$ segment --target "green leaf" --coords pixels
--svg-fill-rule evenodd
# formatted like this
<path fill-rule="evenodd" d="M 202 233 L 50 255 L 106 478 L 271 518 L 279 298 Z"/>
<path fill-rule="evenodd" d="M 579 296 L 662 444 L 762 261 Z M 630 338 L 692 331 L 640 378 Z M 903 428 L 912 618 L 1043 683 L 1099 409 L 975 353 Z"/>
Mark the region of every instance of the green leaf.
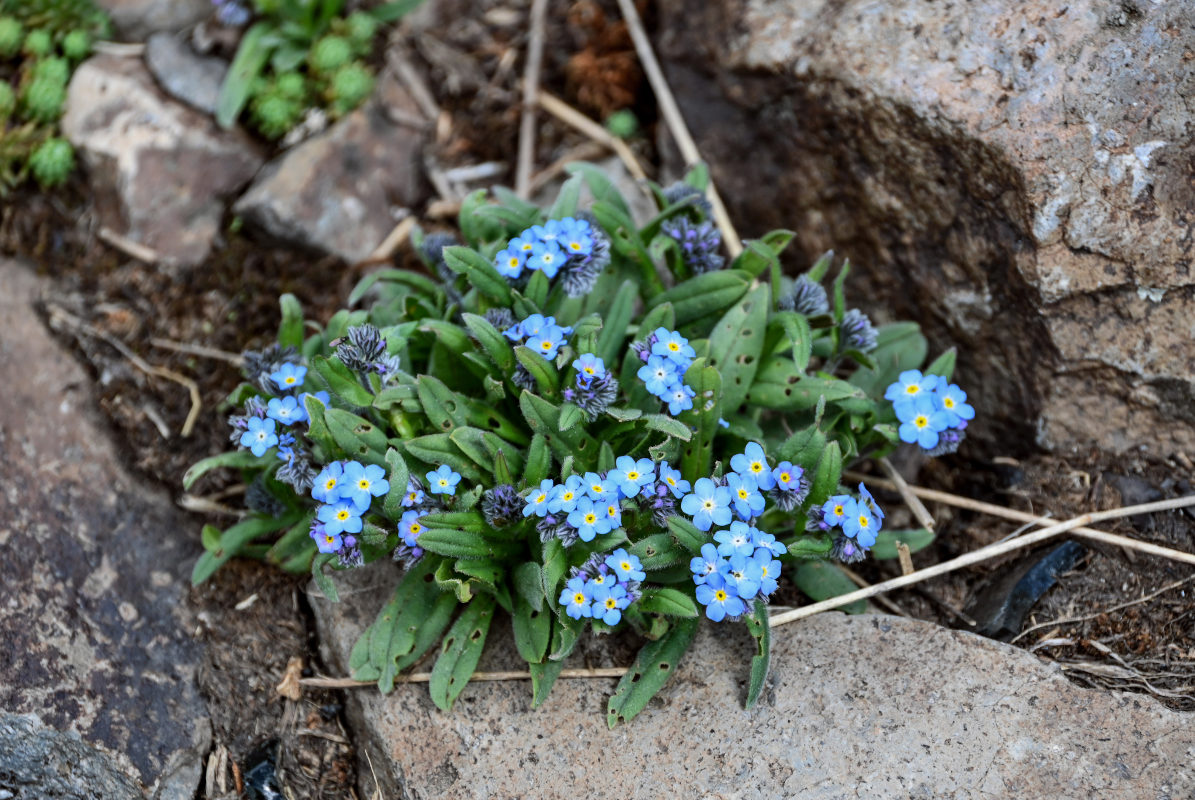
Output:
<path fill-rule="evenodd" d="M 551 634 L 552 613 L 545 609 L 536 610 L 521 596 L 516 596 L 514 602 L 514 612 L 511 617 L 515 643 L 521 657 L 530 664 L 542 662 L 545 658 Z"/>
<path fill-rule="evenodd" d="M 393 661 L 395 673 L 399 673 L 417 663 L 440 638 L 448 626 L 459 604 L 455 594 L 448 592 L 436 592 L 429 611 L 425 602 L 420 607 L 424 614 L 414 632 L 414 639 L 409 652 Z M 430 597 L 430 587 L 435 586 L 434 582 L 428 584 Z"/>
<path fill-rule="evenodd" d="M 248 101 L 256 80 L 269 59 L 272 49 L 266 42 L 266 36 L 272 27 L 265 21 L 256 23 L 248 29 L 242 37 L 236 54 L 226 74 L 217 99 L 216 119 L 221 128 L 230 128 L 235 122 Z"/>
<path fill-rule="evenodd" d="M 367 407 L 373 404 L 374 396 L 368 389 L 363 387 L 357 377 L 337 358 L 330 358 L 323 356 L 316 356 L 309 361 L 313 370 L 330 393 L 339 398 L 348 405 L 358 407 Z"/>
<path fill-rule="evenodd" d="M 398 283 L 407 287 L 431 301 L 436 302 L 443 294 L 443 290 L 434 282 L 424 275 L 404 269 L 380 269 L 372 272 L 363 277 L 354 288 L 348 299 L 348 306 L 355 305 L 368 291 L 377 282 Z"/>
<path fill-rule="evenodd" d="M 858 588 L 836 566 L 824 561 L 805 561 L 798 564 L 793 579 L 796 586 L 814 601 L 820 601 L 854 592 Z M 860 600 L 840 608 L 850 614 L 863 613 L 866 609 L 866 601 Z"/>
<path fill-rule="evenodd" d="M 293 511 L 278 517 L 272 517 L 261 515 L 251 515 L 224 531 L 216 548 L 205 551 L 196 562 L 192 574 L 192 585 L 197 585 L 207 580 L 219 567 L 238 554 L 253 540 L 270 533 L 293 526 L 304 514 L 300 511 Z"/>
<path fill-rule="evenodd" d="M 435 335 L 438 341 L 454 355 L 461 356 L 472 350 L 472 344 L 464 331 L 456 325 L 442 320 L 430 319 L 425 319 L 420 322 L 419 331 L 429 332 Z"/>
<path fill-rule="evenodd" d="M 756 641 L 756 653 L 752 656 L 749 685 L 745 701 L 745 709 L 753 708 L 758 699 L 766 680 L 770 662 L 770 626 L 768 618 L 768 608 L 766 602 L 756 599 L 753 606 L 753 613 L 746 618 L 747 630 Z"/>
<path fill-rule="evenodd" d="M 588 186 L 595 202 L 608 203 L 628 217 L 630 216 L 630 210 L 622 196 L 603 170 L 592 164 L 585 162 L 575 162 L 566 166 L 565 170 L 572 175 L 580 175 Z"/>
<path fill-rule="evenodd" d="M 688 594 L 672 588 L 662 587 L 643 589 L 641 598 L 637 603 L 639 610 L 645 613 L 658 613 L 669 617 L 688 618 L 697 618 L 698 610 L 694 601 Z"/>
<path fill-rule="evenodd" d="M 874 558 L 879 559 L 892 559 L 898 557 L 897 542 L 902 542 L 908 546 L 910 554 L 923 549 L 933 542 L 936 534 L 925 528 L 916 528 L 914 529 L 903 529 L 881 530 L 871 551 Z"/>
<path fill-rule="evenodd" d="M 333 553 L 321 553 L 313 559 L 311 570 L 313 580 L 320 591 L 329 601 L 335 603 L 339 602 L 339 595 L 334 583 L 324 570 L 324 566 L 335 561 L 338 557 Z"/>
<path fill-rule="evenodd" d="M 545 702 L 554 684 L 564 667 L 564 660 L 548 660 L 541 663 L 528 665 L 532 681 L 533 694 L 532 707 L 537 709 Z M 555 641 L 558 626 L 554 625 L 553 636 Z"/>
<path fill-rule="evenodd" d="M 277 342 L 283 347 L 292 346 L 298 349 L 302 347 L 304 336 L 304 321 L 301 307 L 296 297 L 292 294 L 287 293 L 280 297 L 281 314 L 282 318 Z"/>
<path fill-rule="evenodd" d="M 782 311 L 773 315 L 773 319 L 781 326 L 788 338 L 792 343 L 792 357 L 796 371 L 804 372 L 808 367 L 811 358 L 813 337 L 807 318 L 803 315 L 796 312 Z"/>
<path fill-rule="evenodd" d="M 833 302 L 833 318 L 836 325 L 841 324 L 845 314 L 845 295 L 844 288 L 845 280 L 850 270 L 850 265 L 849 260 L 844 262 L 833 284 L 832 294 Z"/>
<path fill-rule="evenodd" d="M 644 415 L 643 411 L 637 408 L 629 408 L 611 407 L 606 410 L 606 414 L 620 422 L 628 422 L 642 418 Z"/>
<path fill-rule="evenodd" d="M 608 365 L 615 364 L 622 350 L 627 332 L 627 328 L 632 318 L 637 297 L 637 285 L 632 281 L 628 280 L 623 282 L 604 314 L 604 323 L 597 340 L 597 355 Z"/>
<path fill-rule="evenodd" d="M 542 581 L 542 567 L 536 562 L 524 562 L 513 569 L 511 573 L 516 595 L 523 598 L 535 611 L 542 611 L 545 598 Z"/>
<path fill-rule="evenodd" d="M 209 524 L 205 524 L 202 529 L 201 534 L 202 543 L 205 549 L 211 551 L 219 549 L 219 544 L 221 536 L 221 531 L 213 525 Z"/>
<path fill-rule="evenodd" d="M 416 389 L 424 412 L 433 425 L 442 431 L 450 432 L 456 427 L 466 425 L 466 417 L 455 393 L 438 379 L 427 375 L 421 375 L 416 380 Z"/>
<path fill-rule="evenodd" d="M 864 409 L 871 409 L 869 399 L 862 389 L 850 383 L 838 379 L 809 376 L 798 370 L 792 361 L 783 357 L 775 357 L 765 362 L 747 396 L 752 404 L 779 411 L 805 411 L 815 408 L 822 398 L 828 403 L 861 402 Z"/>
<path fill-rule="evenodd" d="M 753 277 L 757 277 L 772 266 L 778 266 L 778 252 L 771 247 L 766 241 L 756 240 L 743 241 L 744 249 L 731 265 L 731 269 L 741 269 Z M 793 232 L 785 231 L 791 239 Z"/>
<path fill-rule="evenodd" d="M 931 375 L 938 375 L 945 378 L 948 382 L 951 380 L 956 365 L 957 353 L 957 349 L 952 347 L 943 353 L 928 366 L 924 369 L 924 374 Z"/>
<path fill-rule="evenodd" d="M 808 476 L 812 476 L 819 460 L 827 444 L 826 435 L 815 425 L 814 425 L 795 432 L 778 448 L 777 455 L 780 460 L 787 460 L 803 468 Z"/>
<path fill-rule="evenodd" d="M 515 365 L 515 358 L 513 349 L 508 339 L 483 317 L 474 314 L 466 313 L 461 316 L 465 324 L 504 377 L 513 373 Z"/>
<path fill-rule="evenodd" d="M 543 545 L 543 562 L 541 577 L 542 592 L 549 602 L 554 602 L 557 596 L 557 589 L 569 565 L 569 557 L 563 546 L 558 539 L 551 539 Z"/>
<path fill-rule="evenodd" d="M 722 317 L 710 334 L 709 366 L 720 370 L 722 380 L 721 389 L 721 405 L 725 412 L 736 412 L 747 396 L 758 370 L 767 324 L 769 290 L 768 286 L 759 286 L 751 291 Z"/>
<path fill-rule="evenodd" d="M 820 283 L 824 278 L 828 272 L 833 260 L 834 254 L 834 250 L 829 250 L 818 259 L 806 274 L 810 279 L 816 283 Z"/>
<path fill-rule="evenodd" d="M 639 558 L 645 571 L 654 571 L 660 570 L 683 563 L 688 563 L 691 558 L 691 553 L 677 543 L 670 533 L 655 533 L 647 536 L 634 543 L 629 549 L 629 553 Z"/>
<path fill-rule="evenodd" d="M 498 479 L 500 483 L 510 483 L 509 477 L 512 469 L 515 474 L 521 474 L 523 469 L 523 457 L 519 448 L 488 431 L 466 426 L 454 430 L 450 436 L 453 443 L 480 467 L 487 472 L 494 471 L 496 476 L 498 463 L 505 465 L 507 480 Z"/>
<path fill-rule="evenodd" d="M 869 354 L 875 365 L 874 369 L 863 368 L 856 370 L 849 380 L 853 384 L 860 387 L 865 393 L 874 397 L 881 397 L 886 387 L 896 380 L 901 371 L 918 368 L 924 363 L 928 350 L 928 345 L 917 324 L 913 322 L 905 322 L 880 326 L 877 330 L 877 348 Z"/>
<path fill-rule="evenodd" d="M 430 465 L 446 464 L 469 481 L 477 482 L 481 481 L 481 474 L 474 462 L 463 453 L 450 438 L 449 434 L 440 433 L 416 437 L 402 442 L 404 449 L 412 456 Z"/>
<path fill-rule="evenodd" d="M 467 684 L 476 667 L 481 655 L 495 608 L 495 600 L 487 595 L 480 595 L 467 605 L 442 640 L 440 652 L 432 671 L 429 688 L 432 701 L 442 710 L 449 711 L 457 697 Z"/>
<path fill-rule="evenodd" d="M 238 450 L 218 454 L 203 459 L 190 467 L 183 476 L 183 490 L 188 490 L 206 473 L 214 469 L 224 467 L 244 468 L 263 467 L 271 465 L 273 456 L 268 452 L 260 457 L 254 456 L 250 450 Z"/>
<path fill-rule="evenodd" d="M 559 424 L 560 430 L 565 431 L 573 427 L 580 422 L 584 418 L 584 414 L 579 407 L 572 403 L 565 403 L 561 408 Z"/>
<path fill-rule="evenodd" d="M 598 471 L 608 471 L 616 468 L 616 458 L 612 448 L 608 441 L 603 440 L 600 447 L 597 467 Z"/>
<path fill-rule="evenodd" d="M 695 481 L 699 478 L 709 475 L 712 464 L 712 443 L 719 429 L 718 421 L 721 417 L 721 377 L 717 369 L 705 366 L 704 359 L 698 358 L 685 374 L 685 383 L 694 390 L 693 409 L 682 413 L 682 421 L 691 424 L 696 430 L 694 437 L 683 446 L 680 462 L 680 469 L 686 480 Z"/>
<path fill-rule="evenodd" d="M 806 509 L 823 503 L 834 494 L 840 482 L 843 465 L 843 461 L 840 447 L 837 441 L 832 441 L 827 445 L 820 458 L 815 475 L 812 479 L 810 492 L 805 504 Z"/>
<path fill-rule="evenodd" d="M 643 646 L 630 670 L 623 676 L 608 703 L 607 720 L 610 730 L 622 722 L 628 722 L 643 710 L 675 670 L 678 662 L 690 645 L 697 631 L 698 623 L 696 619 L 683 619 L 675 622 L 670 630 L 659 639 Z"/>
<path fill-rule="evenodd" d="M 388 448 L 385 434 L 370 421 L 342 409 L 329 408 L 324 411 L 324 419 L 333 438 L 343 451 L 352 458 L 385 467 L 385 454 Z"/>
<path fill-rule="evenodd" d="M 701 318 L 722 313 L 742 298 L 747 292 L 752 280 L 748 273 L 737 270 L 719 270 L 698 275 L 654 297 L 648 305 L 649 311 L 667 302 L 672 305 L 675 317 L 675 323 L 678 328 Z"/>
<path fill-rule="evenodd" d="M 581 187 L 585 179 L 581 174 L 575 174 L 564 182 L 552 207 L 548 212 L 549 219 L 560 219 L 573 216 L 576 212 L 579 200 Z"/>
<path fill-rule="evenodd" d="M 514 348 L 515 356 L 536 382 L 538 389 L 544 397 L 553 397 L 559 392 L 560 378 L 554 364 L 546 359 L 542 354 L 536 352 L 525 346 L 519 345 Z"/>
<path fill-rule="evenodd" d="M 813 558 L 822 559 L 829 555 L 833 547 L 833 538 L 827 535 L 814 536 L 804 535 L 785 542 L 789 557 L 795 559 Z"/>
<path fill-rule="evenodd" d="M 524 293 L 528 301 L 532 303 L 538 308 L 542 309 L 546 307 L 550 287 L 549 280 L 544 272 L 537 270 L 532 272 L 525 289 Z"/>
<path fill-rule="evenodd" d="M 368 12 L 380 22 L 391 23 L 396 21 L 420 6 L 425 0 L 393 0 L 374 7 Z"/>
<path fill-rule="evenodd" d="M 383 503 L 383 514 L 394 522 L 402 516 L 403 510 L 402 502 L 405 496 L 410 476 L 409 470 L 400 453 L 395 448 L 388 448 L 385 455 L 385 460 L 387 467 L 387 477 L 389 484 L 389 489 Z"/>
<path fill-rule="evenodd" d="M 551 466 L 551 453 L 543 433 L 536 433 L 533 437 L 528 450 L 527 463 L 524 478 L 528 486 L 537 486 L 540 482 L 548 477 Z"/>
<path fill-rule="evenodd" d="M 578 464 L 586 470 L 591 468 L 600 446 L 581 428 L 574 428 L 561 432 L 559 423 L 560 409 L 542 398 L 525 390 L 520 397 L 520 404 L 528 424 L 535 433 L 541 434 L 558 459 L 562 460 L 571 455 L 575 457 Z"/>
<path fill-rule="evenodd" d="M 487 206 L 487 194 L 485 190 L 478 190 L 469 194 L 463 199 L 458 217 L 458 225 L 462 234 L 468 243 L 476 245 L 497 239 L 503 234 L 502 225 L 491 217 L 482 214 L 478 211 Z"/>
<path fill-rule="evenodd" d="M 350 669 L 356 679 L 377 679 L 380 691 L 391 691 L 400 668 L 397 662 L 411 653 L 424 625 L 435 618 L 437 605 L 444 596 L 449 597 L 450 608 L 456 604 L 452 595 L 442 593 L 432 579 L 439 560 L 433 557 L 424 559 L 409 569 L 396 586 L 389 602 L 383 607 L 375 621 L 362 635 L 350 654 Z"/>
<path fill-rule="evenodd" d="M 501 559 L 509 556 L 521 548 L 521 543 L 513 541 L 497 541 L 465 526 L 430 522 L 427 517 L 443 517 L 447 514 L 428 515 L 419 521 L 425 525 L 419 536 L 419 546 L 429 552 L 454 558 L 471 559 Z"/>
<path fill-rule="evenodd" d="M 653 430 L 658 431 L 682 441 L 687 442 L 691 440 L 693 433 L 689 427 L 675 418 L 661 414 L 650 414 L 645 417 L 647 428 Z"/>
<path fill-rule="evenodd" d="M 676 543 L 685 549 L 691 555 L 697 554 L 700 550 L 702 545 L 711 541 L 711 537 L 698 529 L 691 521 L 679 516 L 672 516 L 667 519 L 667 524 L 669 531 Z"/>

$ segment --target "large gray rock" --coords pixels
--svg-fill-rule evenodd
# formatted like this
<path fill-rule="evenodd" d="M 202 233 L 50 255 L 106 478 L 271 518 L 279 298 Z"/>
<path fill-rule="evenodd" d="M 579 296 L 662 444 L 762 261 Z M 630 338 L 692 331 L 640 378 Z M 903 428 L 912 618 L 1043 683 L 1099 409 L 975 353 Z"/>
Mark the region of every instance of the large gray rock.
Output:
<path fill-rule="evenodd" d="M 103 423 L 99 420 L 87 375 L 68 353 L 51 338 L 32 308 L 42 284 L 12 261 L 0 260 L 0 385 L 0 458 L 6 478 L 0 491 L 0 573 L 5 577 L 0 605 L 0 707 L 8 713 L 35 715 L 42 725 L 62 733 L 72 733 L 105 753 L 112 767 L 151 788 L 154 798 L 190 800 L 196 789 L 211 734 L 206 709 L 193 680 L 199 652 L 188 631 L 194 626 L 183 608 L 198 544 L 181 532 L 191 529 L 163 491 L 124 470 Z M 23 773 L 29 750 L 0 726 L 0 788 L 7 789 L 5 769 Z M 21 796 L 98 798 L 102 794 L 47 794 Z M 65 755 L 52 763 L 73 763 Z"/>
<path fill-rule="evenodd" d="M 385 109 L 396 108 L 409 117 L 419 117 L 418 106 L 395 80 L 383 76 L 373 99 L 323 132 L 292 148 L 267 165 L 233 210 L 274 237 L 284 241 L 338 256 L 351 263 L 366 258 L 395 227 L 397 209 L 414 207 L 426 196 L 421 163 L 425 131 L 393 121 Z"/>
<path fill-rule="evenodd" d="M 387 798 L 557 798 L 581 792 L 620 798 L 925 798 L 1188 797 L 1195 791 L 1195 729 L 1188 715 L 1166 709 L 1146 696 L 1086 690 L 1069 683 L 1057 668 L 1011 646 L 919 621 L 893 617 L 829 613 L 773 630 L 772 671 L 758 707 L 748 712 L 741 707 L 752 643 L 740 626 L 706 624 L 662 694 L 635 720 L 610 732 L 605 723 L 605 703 L 616 682 L 612 679 L 559 680 L 543 709 L 531 710 L 529 681 L 478 683 L 465 688 L 452 714 L 440 713 L 428 698 L 426 685 L 400 685 L 389 698 L 368 687 L 349 694 L 348 712 Z M 393 570 L 367 569 L 346 575 L 339 605 L 313 597 L 326 664 L 344 671 L 352 645 L 389 595 Z M 519 669 L 506 621 L 497 619 L 479 670 Z M 577 666 L 604 666 L 609 657 L 598 650 Z M 373 774 L 365 767 L 360 772 L 372 792 Z"/>
<path fill-rule="evenodd" d="M 127 40 L 140 41 L 159 31 L 176 32 L 196 23 L 212 14 L 212 3 L 208 0 L 97 0 L 99 6 L 108 12 L 119 35 Z"/>
<path fill-rule="evenodd" d="M 185 39 L 173 34 L 163 32 L 152 35 L 147 42 L 144 54 L 146 65 L 160 86 L 173 97 L 206 114 L 215 114 L 222 85 L 229 66 L 227 62 L 217 57 L 197 55 Z"/>
<path fill-rule="evenodd" d="M 961 344 L 961 379 L 982 414 L 974 433 L 1004 447 L 1017 439 L 1061 450 L 1094 444 L 1115 452 L 1141 447 L 1161 456 L 1195 447 L 1195 349 L 1191 349 L 1193 212 L 1192 173 L 1195 78 L 1188 59 L 1195 50 L 1195 5 L 1089 0 L 1067 3 L 985 1 L 933 3 L 916 0 L 717 0 L 704 4 L 661 2 L 660 46 L 672 86 L 735 219 L 747 237 L 777 226 L 796 230 L 799 269 L 830 247 L 860 267 L 849 293 L 855 303 L 923 321 L 938 345 Z"/>
<path fill-rule="evenodd" d="M 227 198 L 250 181 L 264 160 L 253 142 L 241 132 L 219 130 L 212 119 L 170 98 L 159 89 L 141 59 L 99 55 L 81 65 L 71 79 L 62 130 L 81 153 L 96 200 L 95 205 L 105 225 L 160 254 L 166 264 L 185 266 L 197 264 L 207 256 L 218 233 Z"/>
<path fill-rule="evenodd" d="M 8 800 L 68 800 L 90 798 L 101 800 L 143 800 L 144 795 L 137 783 L 113 765 L 111 758 L 95 748 L 83 742 L 77 734 L 60 732 L 46 727 L 33 715 L 0 714 L 0 796 Z"/>

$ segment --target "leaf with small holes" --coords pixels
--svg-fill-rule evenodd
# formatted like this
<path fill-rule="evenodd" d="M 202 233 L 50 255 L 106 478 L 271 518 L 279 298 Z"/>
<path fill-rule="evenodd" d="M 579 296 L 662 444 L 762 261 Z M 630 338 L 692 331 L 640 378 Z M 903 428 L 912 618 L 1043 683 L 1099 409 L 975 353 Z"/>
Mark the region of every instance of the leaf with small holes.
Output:
<path fill-rule="evenodd" d="M 642 613 L 656 613 L 671 617 L 684 618 L 698 618 L 698 610 L 693 598 L 686 593 L 673 588 L 663 587 L 643 589 L 641 598 L 636 604 Z"/>
<path fill-rule="evenodd" d="M 805 504 L 806 508 L 822 504 L 836 491 L 840 481 L 843 465 L 843 460 L 840 446 L 837 441 L 832 441 L 826 447 L 821 454 L 815 474 L 811 481 L 810 492 Z"/>
<path fill-rule="evenodd" d="M 440 654 L 433 667 L 429 684 L 429 692 L 434 703 L 442 710 L 449 711 L 456 699 L 466 686 L 476 667 L 481 655 L 495 610 L 495 601 L 491 596 L 483 594 L 475 597 L 465 608 L 442 640 Z"/>
<path fill-rule="evenodd" d="M 519 362 L 534 379 L 540 393 L 545 397 L 553 397 L 558 394 L 560 383 L 560 378 L 554 363 L 549 361 L 540 353 L 536 352 L 525 346 L 515 346 L 515 355 Z"/>
<path fill-rule="evenodd" d="M 766 603 L 757 599 L 754 603 L 752 614 L 746 617 L 747 628 L 756 643 L 756 652 L 751 659 L 750 678 L 745 703 L 746 710 L 752 708 L 757 701 L 766 680 L 770 663 L 770 628 Z"/>
<path fill-rule="evenodd" d="M 523 469 L 523 456 L 519 448 L 490 432 L 469 426 L 465 426 L 454 429 L 450 435 L 452 442 L 481 468 L 487 472 L 494 472 L 496 477 L 499 460 L 506 464 L 506 474 L 521 474 Z"/>
<path fill-rule="evenodd" d="M 316 356 L 309 362 L 316 376 L 316 384 L 320 383 L 334 396 L 338 397 L 348 405 L 365 407 L 372 404 L 374 396 L 370 391 L 362 386 L 356 377 L 339 359 Z"/>
<path fill-rule="evenodd" d="M 385 453 L 387 449 L 386 435 L 370 421 L 342 409 L 330 408 L 324 412 L 324 419 L 333 438 L 339 447 L 354 460 L 385 467 Z"/>
<path fill-rule="evenodd" d="M 608 702 L 607 720 L 610 730 L 622 722 L 628 722 L 644 709 L 648 703 L 664 685 L 675 670 L 678 662 L 692 642 L 698 627 L 698 619 L 680 619 L 675 621 L 669 631 L 655 641 L 647 643 L 639 652 L 633 665 L 622 678 Z"/>
<path fill-rule="evenodd" d="M 481 481 L 481 473 L 472 460 L 465 455 L 446 433 L 438 433 L 413 438 L 402 442 L 391 440 L 391 444 L 401 444 L 407 454 L 434 467 L 445 464 L 469 481 L 476 482 Z M 413 470 L 418 474 L 419 470 Z"/>
<path fill-rule="evenodd" d="M 683 477 L 691 482 L 710 474 L 712 462 L 712 443 L 720 428 L 718 422 L 721 416 L 722 405 L 720 401 L 722 381 L 718 370 L 705 365 L 704 359 L 698 358 L 685 374 L 685 383 L 695 391 L 692 409 L 681 414 L 681 421 L 692 426 L 696 430 L 691 440 L 683 444 L 679 467 Z"/>
<path fill-rule="evenodd" d="M 769 290 L 768 286 L 759 286 L 752 290 L 720 319 L 709 336 L 710 348 L 707 361 L 709 366 L 719 370 L 722 378 L 722 408 L 731 412 L 736 411 L 747 397 L 758 369 L 767 326 Z"/>
<path fill-rule="evenodd" d="M 487 320 L 483 317 L 474 314 L 464 313 L 462 318 L 470 333 L 478 340 L 486 354 L 498 368 L 501 375 L 510 375 L 515 367 L 515 356 L 510 341 Z"/>
<path fill-rule="evenodd" d="M 456 427 L 466 425 L 466 417 L 455 393 L 438 379 L 427 375 L 420 375 L 416 380 L 417 393 L 424 412 L 435 427 L 449 433 Z"/>
<path fill-rule="evenodd" d="M 690 552 L 678 544 L 670 533 L 655 533 L 647 536 L 634 543 L 629 549 L 629 553 L 640 559 L 643 569 L 653 572 L 683 563 L 687 563 L 691 558 Z"/>
<path fill-rule="evenodd" d="M 530 428 L 537 434 L 542 434 L 550 447 L 561 461 L 571 455 L 575 458 L 578 467 L 583 471 L 591 469 L 599 448 L 598 443 L 584 431 L 584 426 L 571 428 L 564 431 L 560 431 L 560 409 L 542 398 L 525 390 L 520 397 L 520 405 Z"/>
<path fill-rule="evenodd" d="M 652 309 L 668 302 L 673 307 L 675 326 L 680 327 L 704 317 L 723 312 L 729 307 L 740 300 L 747 291 L 752 279 L 746 272 L 735 270 L 718 270 L 693 277 L 654 297 L 648 307 Z"/>
<path fill-rule="evenodd" d="M 545 609 L 535 609 L 521 595 L 514 598 L 514 611 L 511 618 L 515 643 L 521 657 L 530 664 L 542 662 L 545 658 L 551 634 L 552 611 Z"/>

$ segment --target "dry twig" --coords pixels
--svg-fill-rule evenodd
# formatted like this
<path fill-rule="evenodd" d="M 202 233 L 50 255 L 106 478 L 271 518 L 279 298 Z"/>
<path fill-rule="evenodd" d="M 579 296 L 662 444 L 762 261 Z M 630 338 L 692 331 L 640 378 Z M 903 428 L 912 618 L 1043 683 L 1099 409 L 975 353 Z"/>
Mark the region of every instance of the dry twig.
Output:
<path fill-rule="evenodd" d="M 625 141 L 612 135 L 602 126 L 568 104 L 545 91 L 540 90 L 537 95 L 537 102 L 543 109 L 589 138 L 613 150 L 636 181 L 647 181 L 647 176 L 643 168 Z"/>
<path fill-rule="evenodd" d="M 181 342 L 156 337 L 150 339 L 150 344 L 155 347 L 205 358 L 224 361 L 238 368 L 243 365 L 243 357 L 237 354 L 205 346 Z"/>
<path fill-rule="evenodd" d="M 202 405 L 198 384 L 190 378 L 163 367 L 149 364 L 118 339 L 94 327 L 58 306 L 52 305 L 48 307 L 52 320 L 66 325 L 74 330 L 104 341 L 119 352 L 138 369 L 148 374 L 167 379 L 188 388 L 191 401 L 191 407 L 180 431 L 182 437 L 189 437 L 198 418 Z"/>
<path fill-rule="evenodd" d="M 535 113 L 544 44 L 544 32 L 548 0 L 533 0 L 530 13 L 530 32 L 523 84 L 523 104 L 521 114 L 515 182 L 515 191 L 520 198 L 528 199 L 530 195 L 530 180 L 534 159 L 535 139 Z"/>
<path fill-rule="evenodd" d="M 930 531 L 934 531 L 935 521 L 919 498 L 911 492 L 908 484 L 886 457 L 878 460 L 881 467 L 919 524 Z"/>
<path fill-rule="evenodd" d="M 1011 541 L 993 544 L 951 560 L 853 592 L 769 617 L 770 626 L 774 627 L 893 590 L 914 584 L 1030 546 L 1096 521 L 1159 511 L 1171 510 L 1195 505 L 1195 495 L 1086 514 L 1042 529 Z M 1195 556 L 1172 551 L 1181 556 L 1195 563 Z"/>
<path fill-rule="evenodd" d="M 1100 611 L 1077 617 L 1056 619 L 1034 625 L 1023 630 L 1009 641 L 1014 643 L 1021 638 L 1034 631 L 1049 627 L 1082 622 L 1094 619 L 1104 614 L 1112 613 L 1132 606 L 1147 602 L 1164 593 L 1180 587 L 1195 580 L 1195 576 L 1190 576 L 1184 579 L 1171 583 L 1151 593 L 1140 598 L 1122 603 Z"/>
<path fill-rule="evenodd" d="M 701 161 L 700 153 L 685 123 L 679 107 L 656 58 L 641 20 L 632 0 L 617 0 L 640 61 L 655 94 L 660 111 L 688 166 L 693 166 Z M 708 191 L 715 218 L 730 256 L 737 257 L 743 250 L 742 242 L 733 226 L 725 207 L 711 178 Z"/>

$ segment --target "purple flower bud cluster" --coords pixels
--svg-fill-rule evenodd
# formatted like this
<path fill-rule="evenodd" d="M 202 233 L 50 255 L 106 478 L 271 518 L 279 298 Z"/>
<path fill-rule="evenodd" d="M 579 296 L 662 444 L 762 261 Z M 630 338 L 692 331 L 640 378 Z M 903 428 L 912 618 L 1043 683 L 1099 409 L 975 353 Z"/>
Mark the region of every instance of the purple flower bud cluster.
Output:
<path fill-rule="evenodd" d="M 861 311 L 857 309 L 851 309 L 846 312 L 839 327 L 840 337 L 840 350 L 856 350 L 862 353 L 867 353 L 872 351 L 877 347 L 878 333 L 867 316 Z"/>
<path fill-rule="evenodd" d="M 369 323 L 348 328 L 345 337 L 337 345 L 335 354 L 346 367 L 359 374 L 376 373 L 384 378 L 392 376 L 399 370 L 400 362 L 398 356 L 387 355 L 387 344 L 379 329 Z"/>
<path fill-rule="evenodd" d="M 577 371 L 574 387 L 566 387 L 562 393 L 564 399 L 577 405 L 585 415 L 588 421 L 592 421 L 605 412 L 617 397 L 618 385 L 617 379 L 607 370 L 602 359 L 593 354 L 584 354 L 572 362 L 572 367 Z"/>
<path fill-rule="evenodd" d="M 806 316 L 819 316 L 829 313 L 829 304 L 827 292 L 821 285 L 803 274 L 796 278 L 790 291 L 782 295 L 777 303 L 780 310 L 789 311 L 795 311 Z"/>
<path fill-rule="evenodd" d="M 678 216 L 664 222 L 660 228 L 660 233 L 674 240 L 679 247 L 682 260 L 695 275 L 722 269 L 725 262 L 723 256 L 719 252 L 722 242 L 721 234 L 713 223 L 707 220 L 697 223 L 692 222 L 687 216 Z"/>

